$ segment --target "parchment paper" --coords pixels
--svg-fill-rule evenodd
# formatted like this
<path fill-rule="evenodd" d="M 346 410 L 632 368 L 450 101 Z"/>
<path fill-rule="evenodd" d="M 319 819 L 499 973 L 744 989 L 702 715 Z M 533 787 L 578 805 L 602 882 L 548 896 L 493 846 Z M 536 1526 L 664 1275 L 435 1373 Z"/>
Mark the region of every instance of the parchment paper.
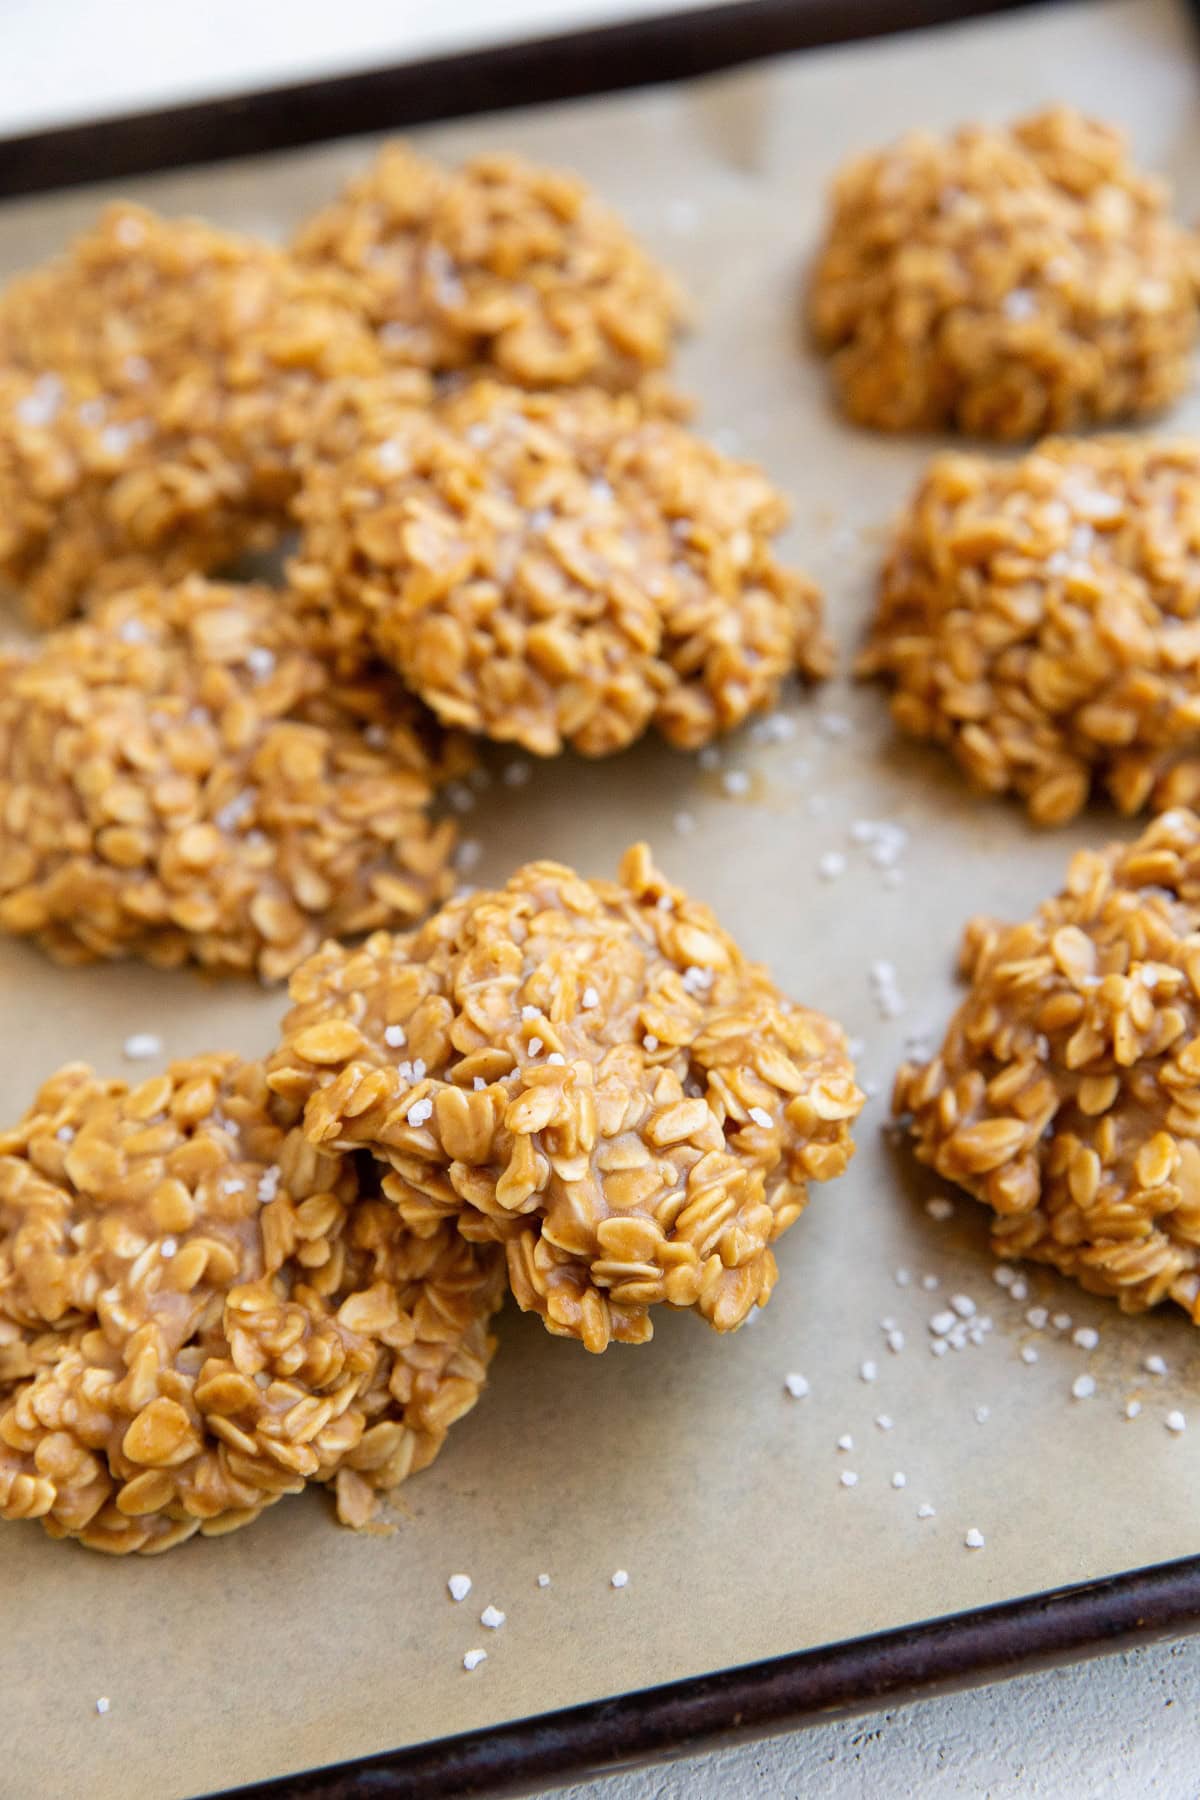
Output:
<path fill-rule="evenodd" d="M 652 1346 L 592 1357 L 508 1312 L 490 1393 L 399 1500 L 400 1529 L 385 1540 L 338 1530 L 320 1494 L 285 1501 L 249 1530 L 152 1559 L 111 1562 L 22 1526 L 0 1527 L 0 1793 L 12 1800 L 181 1796 L 401 1745 L 1151 1563 L 1199 1550 L 1200 1402 L 1182 1438 L 1163 1429 L 1168 1407 L 1188 1408 L 1200 1377 L 1200 1337 L 1180 1314 L 1135 1321 L 1041 1272 L 1020 1304 L 992 1283 L 983 1212 L 961 1197 L 943 1225 L 923 1210 L 931 1189 L 881 1133 L 890 1078 L 910 1034 L 935 1035 L 954 1002 L 953 957 L 961 922 L 976 909 L 1016 918 L 1056 885 L 1073 846 L 1132 832 L 1100 810 L 1070 832 L 1036 836 L 1017 807 L 974 799 L 942 758 L 893 739 L 881 695 L 838 682 L 789 703 L 790 742 L 734 744 L 721 765 L 750 772 L 749 793 L 730 797 L 716 773 L 652 744 L 607 763 L 539 766 L 522 787 L 500 784 L 464 827 L 484 843 L 483 881 L 538 853 L 608 872 L 626 841 L 648 836 L 672 875 L 695 887 L 796 996 L 836 1012 L 867 1044 L 860 1067 L 883 1091 L 863 1118 L 858 1159 L 780 1245 L 781 1280 L 770 1308 L 732 1340 L 662 1309 Z M 1061 96 L 1131 125 L 1141 158 L 1175 177 L 1185 218 L 1200 205 L 1196 52 L 1183 10 L 1162 0 L 1072 6 L 794 59 L 704 83 L 424 132 L 422 143 L 447 157 L 502 144 L 580 169 L 613 199 L 699 296 L 704 326 L 683 360 L 709 432 L 767 465 L 796 501 L 788 550 L 826 584 L 831 618 L 848 651 L 866 619 L 881 529 L 933 446 L 854 433 L 831 416 L 821 369 L 797 339 L 797 278 L 816 236 L 822 186 L 841 157 L 913 125 L 998 117 Z M 60 1060 L 81 1055 L 117 1069 L 128 1032 L 157 1031 L 169 1053 L 268 1046 L 283 1000 L 271 993 L 119 966 L 67 974 L 32 950 L 2 943 L 0 1105 L 11 1118 Z M 365 142 L 132 184 L 151 203 L 277 234 L 321 200 L 370 150 Z M 97 192 L 12 206 L 2 215 L 3 262 L 14 269 L 53 251 L 95 208 Z M 928 1352 L 927 1318 L 959 1292 L 995 1321 L 986 1342 L 937 1359 Z M 901 822 L 912 836 L 893 890 L 847 834 L 861 818 Z M 894 962 L 907 1010 L 888 1024 L 878 1018 L 866 971 L 880 957 Z M 1100 1330 L 1092 1354 L 1022 1319 L 1034 1302 Z M 815 863 L 829 849 L 847 854 L 846 873 L 825 882 Z M 474 1577 L 468 1602 L 454 1606 L 444 1583 L 457 1570 Z M 1098 1380 L 1092 1399 L 1072 1401 L 1071 1380 L 1087 1368 Z M 892 1355 L 878 1321 L 891 1316 L 907 1341 Z M 488 1602 L 508 1613 L 498 1633 L 477 1622 Z M 790 1370 L 812 1383 L 805 1401 L 783 1392 Z M 460 1658 L 478 1644 L 489 1660 L 468 1676 Z M 1148 1352 L 1166 1358 L 1167 1379 L 1142 1372 Z M 690 837 L 672 825 L 681 808 L 699 821 Z M 983 1551 L 963 1547 L 970 1526 L 986 1536 Z M 1195 398 L 1174 422 L 1200 424 Z"/>

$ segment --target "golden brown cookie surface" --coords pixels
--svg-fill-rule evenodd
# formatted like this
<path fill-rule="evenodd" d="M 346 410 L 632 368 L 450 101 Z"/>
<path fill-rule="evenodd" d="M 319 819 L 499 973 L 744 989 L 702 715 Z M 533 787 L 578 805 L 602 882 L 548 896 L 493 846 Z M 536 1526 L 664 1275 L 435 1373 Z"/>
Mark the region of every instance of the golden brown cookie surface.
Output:
<path fill-rule="evenodd" d="M 1195 813 L 1164 813 L 1134 844 L 1078 854 L 1070 864 L 1065 889 L 1019 926 L 973 920 L 964 938 L 963 963 L 969 989 L 937 1056 L 925 1065 L 905 1064 L 896 1080 L 895 1111 L 909 1120 L 919 1158 L 993 1208 L 995 1254 L 1049 1262 L 1093 1291 L 1115 1296 L 1124 1310 L 1137 1311 L 1170 1297 L 1200 1320 L 1200 823 Z"/>
<path fill-rule="evenodd" d="M 329 945 L 296 973 L 282 1047 L 268 1063 L 269 1084 L 316 1148 L 365 1148 L 389 1166 L 382 1191 L 417 1233 L 449 1215 L 469 1238 L 504 1242 L 514 1295 L 556 1334 L 580 1338 L 591 1351 L 651 1336 L 650 1307 L 662 1302 L 695 1309 L 720 1331 L 734 1328 L 769 1295 L 777 1273 L 770 1245 L 804 1209 L 808 1181 L 838 1176 L 853 1153 L 848 1128 L 863 1104 L 840 1026 L 785 999 L 704 908 L 665 881 L 639 846 L 626 854 L 617 881 L 589 882 L 555 863 L 528 864 L 501 890 L 460 897 L 407 937 L 375 936 L 357 952 Z"/>
<path fill-rule="evenodd" d="M 401 142 L 386 145 L 369 168 L 350 181 L 341 196 L 302 226 L 292 246 L 299 262 L 348 272 L 364 287 L 369 315 L 389 358 L 438 374 L 470 368 L 489 369 L 504 380 L 533 389 L 594 383 L 614 391 L 637 386 L 645 374 L 665 366 L 685 315 L 679 289 L 630 236 L 624 225 L 574 177 L 506 155 L 481 156 L 450 172 L 421 157 Z"/>
<path fill-rule="evenodd" d="M 172 589 L 153 586 L 111 597 L 87 620 L 49 635 L 28 658 L 11 658 L 0 670 L 0 929 L 35 939 L 66 962 L 135 955 L 166 966 L 189 960 L 277 980 L 331 932 L 351 934 L 414 918 L 449 891 L 453 826 L 433 823 L 428 812 L 438 777 L 454 753 L 422 709 L 386 674 L 334 683 L 281 595 L 263 587 L 218 585 L 193 576 Z"/>
<path fill-rule="evenodd" d="M 16 280 L 0 297 L 0 578 L 18 590 L 32 622 L 50 626 L 78 610 L 89 591 L 219 568 L 240 552 L 270 543 L 284 530 L 301 463 L 317 440 L 336 432 L 343 410 L 353 411 L 353 384 L 381 370 L 380 354 L 353 281 L 332 271 L 298 269 L 277 250 L 190 219 L 163 220 L 144 208 L 115 205 L 59 259 Z M 418 397 L 428 390 L 414 374 L 400 384 Z"/>
<path fill-rule="evenodd" d="M 878 611 L 859 672 L 883 677 L 893 686 L 892 713 L 902 729 L 947 746 L 976 786 L 991 793 L 1016 792 L 1039 824 L 1057 825 L 1077 814 L 1093 789 L 1104 791 L 1123 812 L 1195 802 L 1200 792 L 1200 444 L 1189 440 L 1049 440 L 1015 463 L 956 455 L 937 458 L 897 528 L 882 578 Z"/>
<path fill-rule="evenodd" d="M 365 1524 L 379 1493 L 433 1459 L 452 1421 L 475 1403 L 492 1350 L 486 1323 L 503 1290 L 499 1255 L 467 1244 L 448 1227 L 411 1235 L 394 1208 L 362 1192 L 350 1160 L 320 1154 L 273 1122 L 261 1067 L 217 1054 L 180 1063 L 132 1088 L 72 1064 L 47 1081 L 25 1118 L 0 1140 L 0 1518 L 40 1518 L 48 1531 L 108 1552 L 162 1551 L 199 1531 L 209 1536 L 236 1528 L 309 1480 L 335 1482 L 342 1519 Z"/>
<path fill-rule="evenodd" d="M 731 462 L 677 424 L 643 410 L 632 396 L 610 397 L 594 389 L 540 396 L 482 381 L 451 397 L 436 413 L 381 404 L 375 424 L 345 460 L 313 468 L 298 506 L 305 534 L 291 580 L 352 648 L 368 638 L 444 721 L 551 756 L 569 743 L 587 755 L 609 755 L 654 726 L 676 746 L 694 749 L 773 703 L 787 674 L 825 675 L 832 659 L 815 586 L 777 561 L 771 542 L 786 520 L 786 502 L 757 468 Z"/>
<path fill-rule="evenodd" d="M 1059 107 L 1019 121 L 1006 130 L 970 125 L 945 138 L 915 132 L 893 146 L 850 162 L 834 183 L 830 223 L 808 295 L 809 318 L 818 346 L 831 357 L 835 386 L 845 411 L 862 423 L 889 431 L 950 426 L 984 437 L 1015 439 L 1156 413 L 1188 387 L 1196 335 L 1196 254 L 1192 238 L 1170 218 L 1167 187 L 1133 167 L 1121 132 Z"/>

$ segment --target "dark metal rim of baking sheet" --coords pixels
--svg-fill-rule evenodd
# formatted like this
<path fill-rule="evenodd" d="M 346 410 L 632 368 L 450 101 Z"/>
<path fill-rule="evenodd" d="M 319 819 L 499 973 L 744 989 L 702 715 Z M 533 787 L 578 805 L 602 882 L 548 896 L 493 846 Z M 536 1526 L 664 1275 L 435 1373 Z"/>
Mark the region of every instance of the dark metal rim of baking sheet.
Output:
<path fill-rule="evenodd" d="M 700 76 L 783 53 L 1025 7 L 1035 0 L 729 0 L 724 4 L 629 21 L 162 109 L 39 130 L 0 140 L 0 197 L 9 197 L 297 147 L 309 143 Z"/>
<path fill-rule="evenodd" d="M 838 1713 L 853 1713 L 922 1689 L 963 1687 L 985 1676 L 1014 1675 L 1048 1663 L 1178 1631 L 1200 1619 L 1200 1555 L 855 1640 L 685 1680 L 400 1750 L 224 1791 L 221 1800 L 463 1800 L 469 1796 L 528 1793 L 561 1779 L 596 1774 L 696 1750 L 707 1741 L 747 1739 Z"/>
<path fill-rule="evenodd" d="M 1200 1560 L 1198 1556 L 879 1634 L 681 1681 L 457 1736 L 221 1792 L 229 1800 L 433 1800 L 528 1791 L 553 1781 L 689 1751 L 708 1741 L 753 1737 L 827 1714 L 851 1712 L 922 1690 L 958 1685 L 1181 1629 L 1200 1620 Z M 700 76 L 783 53 L 1025 7 L 1036 0 L 733 0 L 733 3 L 157 111 L 46 130 L 0 141 L 0 196 L 13 196 L 278 150 L 341 137 Z"/>

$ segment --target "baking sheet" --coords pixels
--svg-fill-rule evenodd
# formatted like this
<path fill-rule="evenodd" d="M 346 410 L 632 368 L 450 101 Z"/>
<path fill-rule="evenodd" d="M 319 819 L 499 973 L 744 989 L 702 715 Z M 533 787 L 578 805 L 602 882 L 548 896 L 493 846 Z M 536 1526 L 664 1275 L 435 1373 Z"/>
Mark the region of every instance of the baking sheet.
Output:
<path fill-rule="evenodd" d="M 1132 831 L 1101 810 L 1067 832 L 1035 836 L 1016 807 L 973 799 L 938 755 L 893 739 L 880 693 L 838 681 L 787 702 L 785 740 L 743 735 L 711 770 L 650 743 L 613 762 L 531 767 L 525 785 L 498 783 L 463 827 L 483 844 L 482 881 L 540 854 L 606 873 L 628 840 L 648 836 L 671 875 L 695 888 L 796 997 L 834 1011 L 866 1044 L 860 1068 L 882 1090 L 863 1118 L 858 1159 L 780 1245 L 781 1279 L 771 1306 L 732 1340 L 663 1311 L 651 1346 L 592 1357 L 509 1311 L 490 1391 L 431 1468 L 401 1491 L 393 1537 L 341 1533 L 319 1494 L 283 1502 L 250 1530 L 151 1560 L 113 1561 L 47 1540 L 37 1526 L 0 1528 L 0 1795 L 26 1800 L 77 1793 L 163 1800 L 387 1749 L 1196 1552 L 1200 1409 L 1182 1437 L 1162 1424 L 1200 1377 L 1200 1337 L 1180 1314 L 1133 1321 L 1038 1271 L 1021 1303 L 993 1283 L 983 1212 L 962 1197 L 942 1224 L 923 1209 L 934 1190 L 882 1131 L 889 1078 L 910 1037 L 936 1035 L 954 1002 L 953 954 L 961 922 L 976 909 L 1016 918 L 1056 884 L 1072 847 Z M 881 440 L 840 425 L 828 410 L 823 371 L 799 345 L 797 280 L 816 231 L 823 183 L 841 157 L 913 125 L 1000 117 L 1060 96 L 1130 124 L 1142 159 L 1173 174 L 1185 218 L 1200 210 L 1200 114 L 1189 20 L 1171 0 L 1107 0 L 795 58 L 704 83 L 421 132 L 421 143 L 447 158 L 500 144 L 579 168 L 615 201 L 698 295 L 704 327 L 683 358 L 707 428 L 725 447 L 762 459 L 796 501 L 787 550 L 824 582 L 845 665 L 867 614 L 882 525 L 912 485 L 932 443 Z M 268 1047 L 283 1002 L 272 993 L 127 967 L 61 972 L 24 947 L 0 943 L 0 1105 L 8 1118 L 67 1056 L 118 1069 L 127 1033 L 155 1031 L 171 1056 L 228 1044 L 250 1053 Z M 361 142 L 126 185 L 154 205 L 277 235 L 370 151 Z M 50 253 L 95 210 L 96 190 L 6 208 L 0 250 L 10 270 Z M 958 1293 L 995 1322 L 983 1344 L 933 1358 L 926 1321 Z M 848 837 L 856 819 L 896 821 L 911 834 L 895 888 Z M 1023 1321 L 1033 1303 L 1100 1331 L 1092 1353 Z M 906 1010 L 881 1021 L 867 976 L 875 959 L 893 962 Z M 455 1570 L 473 1576 L 470 1600 L 454 1606 L 444 1584 Z M 1085 1370 L 1097 1377 L 1094 1397 L 1074 1402 L 1070 1383 Z M 809 1398 L 789 1399 L 783 1378 L 794 1370 L 811 1382 Z M 477 1622 L 489 1602 L 508 1614 L 498 1633 Z M 844 853 L 844 873 L 822 880 L 819 857 Z M 885 1349 L 882 1318 L 905 1334 L 899 1355 Z M 479 1644 L 489 1660 L 468 1676 L 461 1655 Z M 1143 1372 L 1149 1353 L 1165 1357 L 1167 1378 Z M 747 792 L 726 791 L 728 771 L 746 771 Z M 1172 422 L 1200 426 L 1200 399 Z"/>

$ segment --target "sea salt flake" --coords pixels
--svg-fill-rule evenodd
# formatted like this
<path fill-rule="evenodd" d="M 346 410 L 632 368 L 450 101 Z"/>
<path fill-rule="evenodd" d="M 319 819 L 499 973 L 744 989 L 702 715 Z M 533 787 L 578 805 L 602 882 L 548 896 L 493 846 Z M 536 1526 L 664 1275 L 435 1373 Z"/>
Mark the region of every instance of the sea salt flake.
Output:
<path fill-rule="evenodd" d="M 476 1648 L 468 1651 L 463 1658 L 463 1666 L 466 1671 L 472 1672 L 480 1666 L 487 1658 L 487 1651 L 481 1648 Z"/>
<path fill-rule="evenodd" d="M 842 1486 L 849 1488 L 856 1486 L 859 1478 L 856 1472 L 845 1470 L 841 1472 L 839 1479 Z"/>
<path fill-rule="evenodd" d="M 1086 1373 L 1076 1378 L 1072 1384 L 1071 1392 L 1074 1398 L 1081 1399 L 1090 1397 L 1096 1392 L 1096 1383 L 1094 1377 Z"/>
<path fill-rule="evenodd" d="M 868 1384 L 877 1380 L 878 1366 L 873 1360 L 866 1360 L 861 1364 L 859 1372 L 861 1380 Z"/>
<path fill-rule="evenodd" d="M 126 1038 L 123 1045 L 123 1054 L 127 1060 L 143 1060 L 155 1057 L 161 1053 L 163 1046 L 162 1041 L 157 1035 L 150 1033 L 135 1033 Z"/>
<path fill-rule="evenodd" d="M 752 1121 L 763 1129 L 771 1129 L 773 1122 L 770 1113 L 760 1106 L 754 1106 L 749 1109 L 749 1116 Z M 652 1047 L 657 1048 L 657 1039 Z M 646 1047 L 651 1047 L 648 1042 Z"/>
<path fill-rule="evenodd" d="M 895 1471 L 891 1478 L 891 1486 L 897 1490 L 905 1488 L 907 1484 L 907 1477 L 902 1471 Z"/>
<path fill-rule="evenodd" d="M 853 1437 L 848 1434 L 844 1434 L 837 1439 L 837 1448 L 842 1451 L 849 1451 L 853 1449 Z"/>
<path fill-rule="evenodd" d="M 1075 1345 L 1087 1351 L 1095 1349 L 1099 1342 L 1099 1332 L 1093 1327 L 1080 1327 L 1075 1330 L 1072 1336 L 1072 1340 Z"/>
<path fill-rule="evenodd" d="M 462 1602 L 470 1592 L 472 1587 L 472 1579 L 464 1573 L 455 1573 L 448 1578 L 447 1585 L 452 1599 L 456 1602 Z"/>
<path fill-rule="evenodd" d="M 964 1539 L 964 1543 L 966 1547 L 973 1550 L 982 1549 L 985 1545 L 985 1538 L 977 1528 L 973 1527 L 967 1530 Z"/>
<path fill-rule="evenodd" d="M 95 1703 L 95 1709 L 98 1714 L 103 1716 L 109 1712 L 110 1708 L 110 1699 L 106 1696 L 100 1696 Z"/>
<path fill-rule="evenodd" d="M 505 1613 L 489 1603 L 480 1615 L 480 1623 L 488 1629 L 497 1630 L 505 1623 L 506 1617 Z"/>
<path fill-rule="evenodd" d="M 1128 1419 L 1134 1419 L 1139 1415 L 1142 1409 L 1141 1403 L 1135 1399 L 1128 1401 L 1124 1409 L 1124 1416 Z"/>
<path fill-rule="evenodd" d="M 1143 1366 L 1148 1373 L 1158 1376 L 1165 1376 L 1168 1371 L 1165 1361 L 1160 1354 L 1151 1354 L 1145 1358 Z"/>
<path fill-rule="evenodd" d="M 953 1203 L 947 1198 L 943 1196 L 933 1196 L 926 1202 L 925 1209 L 928 1216 L 936 1222 L 946 1222 L 953 1214 L 954 1210 Z"/>
<path fill-rule="evenodd" d="M 404 1027 L 398 1024 L 394 1024 L 385 1027 L 384 1038 L 387 1047 L 397 1048 L 402 1047 L 407 1043 L 406 1033 Z"/>
<path fill-rule="evenodd" d="M 1039 1360 L 1038 1351 L 1032 1346 L 1027 1345 L 1021 1349 L 1020 1354 L 1021 1359 L 1025 1364 L 1030 1365 L 1036 1364 Z"/>
<path fill-rule="evenodd" d="M 1180 1410 L 1172 1410 L 1166 1416 L 1164 1422 L 1166 1429 L 1176 1434 L 1181 1433 L 1186 1429 L 1186 1417 Z"/>
<path fill-rule="evenodd" d="M 784 1383 L 787 1393 L 794 1399 L 801 1399 L 808 1396 L 811 1390 L 809 1380 L 802 1374 L 794 1372 L 787 1375 Z"/>
<path fill-rule="evenodd" d="M 629 1576 L 627 1571 L 623 1569 L 617 1569 L 611 1577 L 611 1586 L 616 1589 L 621 1589 L 627 1586 L 629 1581 Z"/>
<path fill-rule="evenodd" d="M 920 1519 L 928 1519 L 936 1516 L 934 1507 L 928 1503 L 922 1503 L 917 1510 L 917 1517 Z"/>
<path fill-rule="evenodd" d="M 416 1130 L 423 1127 L 433 1115 L 433 1101 L 427 1098 L 416 1101 L 406 1114 L 408 1125 Z"/>
<path fill-rule="evenodd" d="M 827 881 L 833 881 L 844 873 L 846 866 L 846 857 L 840 852 L 832 850 L 824 853 L 818 860 L 817 868 L 820 879 Z"/>
<path fill-rule="evenodd" d="M 537 1585 L 541 1588 L 548 1588 L 551 1584 L 551 1576 L 547 1573 L 540 1573 L 537 1578 Z"/>

